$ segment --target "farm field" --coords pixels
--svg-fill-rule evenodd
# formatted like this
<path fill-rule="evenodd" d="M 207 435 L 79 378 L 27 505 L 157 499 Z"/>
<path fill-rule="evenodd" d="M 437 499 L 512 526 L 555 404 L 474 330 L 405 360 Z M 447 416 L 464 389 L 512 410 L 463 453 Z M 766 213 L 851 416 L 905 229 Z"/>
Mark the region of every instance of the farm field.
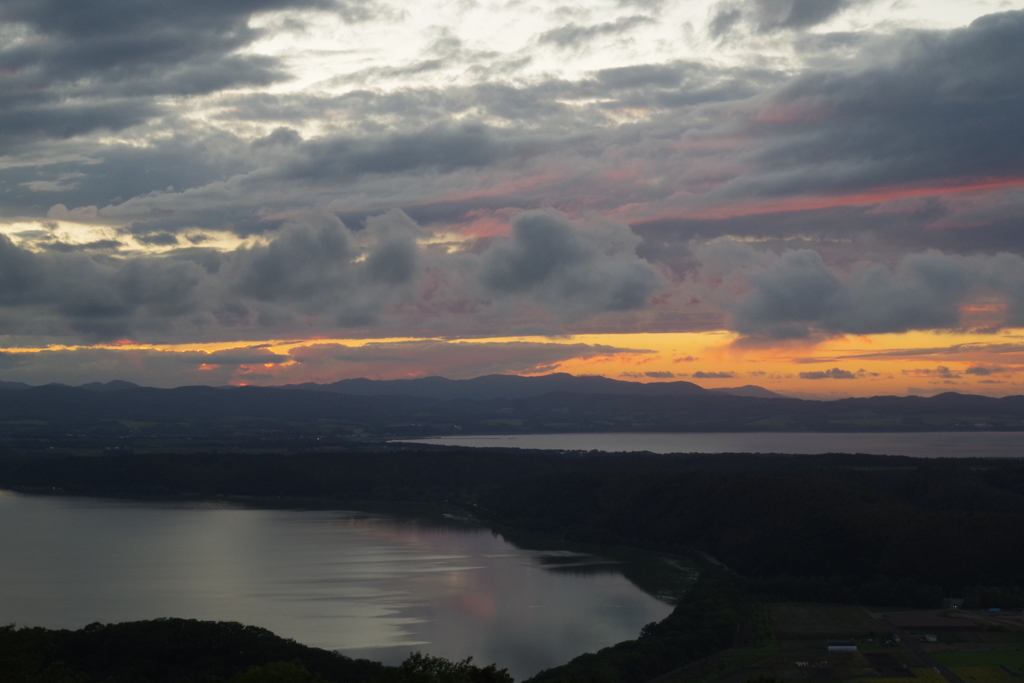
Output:
<path fill-rule="evenodd" d="M 789 640 L 872 637 L 887 631 L 861 607 L 849 605 L 827 605 L 807 603 L 777 603 L 770 606 L 775 635 L 778 640 Z"/>
<path fill-rule="evenodd" d="M 904 644 L 899 646 L 885 645 L 891 633 L 889 623 L 872 617 L 865 607 L 806 603 L 778 603 L 768 605 L 776 647 L 732 651 L 680 671 L 658 683 L 744 683 L 763 675 L 794 682 L 830 680 L 863 683 L 949 683 L 946 679 Z M 1009 627 L 981 630 L 977 623 L 964 619 L 964 631 L 938 630 L 940 643 L 923 644 L 925 651 L 962 678 L 965 683 L 1024 683 L 1024 632 Z M 849 640 L 859 650 L 855 653 L 831 653 L 827 651 L 828 640 Z M 923 614 L 937 623 L 943 621 L 943 612 Z M 918 637 L 920 629 L 912 629 L 913 637 Z"/>
<path fill-rule="evenodd" d="M 1019 683 L 1024 677 L 1020 674 L 1015 674 L 1008 671 L 1003 667 L 995 666 L 977 666 L 975 667 L 951 667 L 952 671 L 967 683 Z"/>
<path fill-rule="evenodd" d="M 969 651 L 959 651 L 937 652 L 933 656 L 944 665 L 951 667 L 978 667 L 1001 666 L 1013 669 L 1024 669 L 1024 648 L 1011 650 Z"/>

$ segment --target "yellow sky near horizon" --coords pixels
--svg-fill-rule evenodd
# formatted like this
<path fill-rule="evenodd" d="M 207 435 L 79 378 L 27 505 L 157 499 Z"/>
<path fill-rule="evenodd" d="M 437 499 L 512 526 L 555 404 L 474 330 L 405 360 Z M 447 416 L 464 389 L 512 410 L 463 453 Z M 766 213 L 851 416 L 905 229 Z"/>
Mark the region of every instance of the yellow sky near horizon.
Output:
<path fill-rule="evenodd" d="M 182 383 L 200 382 L 205 371 L 225 369 L 215 361 L 239 352 L 272 354 L 270 363 L 230 361 L 234 369 L 217 377 L 232 384 L 280 384 L 310 381 L 327 382 L 353 377 L 391 379 L 433 375 L 464 377 L 448 359 L 477 354 L 484 358 L 505 350 L 482 375 L 493 371 L 529 375 L 563 372 L 645 382 L 685 380 L 710 388 L 754 384 L 789 395 L 826 398 L 881 395 L 932 394 L 947 391 L 993 395 L 1024 394 L 1018 375 L 1024 368 L 1024 328 L 982 332 L 916 332 L 862 336 L 842 336 L 821 340 L 798 340 L 758 344 L 731 332 L 589 334 L 561 337 L 506 337 L 463 339 L 388 338 L 384 339 L 301 339 L 193 344 L 138 344 L 127 340 L 108 345 L 7 349 L 11 352 L 143 351 L 162 356 L 193 354 L 195 370 L 182 377 Z M 545 347 L 554 361 L 539 361 L 528 367 L 499 367 L 503 358 L 516 357 L 507 350 L 510 345 Z M 362 350 L 362 356 L 347 358 L 346 350 Z M 404 356 L 400 367 L 393 362 L 396 352 Z M 557 345 L 573 346 L 559 356 Z"/>

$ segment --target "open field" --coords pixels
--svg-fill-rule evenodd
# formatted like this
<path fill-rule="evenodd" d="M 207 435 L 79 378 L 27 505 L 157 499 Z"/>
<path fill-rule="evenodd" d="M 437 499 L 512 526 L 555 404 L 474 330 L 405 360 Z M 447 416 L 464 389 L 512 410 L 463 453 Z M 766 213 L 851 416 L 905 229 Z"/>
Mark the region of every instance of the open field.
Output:
<path fill-rule="evenodd" d="M 1015 650 L 987 651 L 968 651 L 936 652 L 933 656 L 945 666 L 954 667 L 979 667 L 1002 666 L 1014 669 L 1024 669 L 1024 648 Z"/>
<path fill-rule="evenodd" d="M 1024 675 L 1010 671 L 1002 667 L 954 667 L 950 670 L 958 676 L 964 679 L 965 683 L 1019 683 L 1024 679 Z"/>
<path fill-rule="evenodd" d="M 946 679 L 904 644 L 893 647 L 884 644 L 891 634 L 887 622 L 872 618 L 866 609 L 858 606 L 805 603 L 776 603 L 769 606 L 776 647 L 731 651 L 685 668 L 659 683 L 745 683 L 760 676 L 776 677 L 788 681 L 847 681 L 852 683 L 949 683 Z M 941 664 L 949 667 L 967 683 L 1024 683 L 1024 631 L 995 627 L 987 631 L 978 630 L 978 623 L 963 619 L 964 631 L 940 631 L 942 643 L 924 644 L 925 650 Z M 905 616 L 915 623 L 947 625 L 951 620 L 944 613 L 923 611 Z M 858 647 L 857 653 L 827 653 L 828 640 L 847 639 Z M 924 630 L 911 629 L 912 634 Z"/>
<path fill-rule="evenodd" d="M 1022 676 L 1008 671 L 1002 667 L 992 666 L 980 666 L 978 667 L 954 667 L 950 669 L 967 683 L 1020 683 Z"/>
<path fill-rule="evenodd" d="M 933 669 L 928 667 L 918 667 L 912 669 L 913 677 L 907 678 L 873 678 L 863 679 L 865 682 L 870 681 L 870 683 L 948 683 L 944 677 Z"/>
<path fill-rule="evenodd" d="M 887 630 L 868 615 L 863 608 L 847 605 L 826 605 L 806 603 L 779 603 L 771 605 L 771 611 L 775 636 L 781 640 L 793 640 L 867 637 L 885 632 Z"/>

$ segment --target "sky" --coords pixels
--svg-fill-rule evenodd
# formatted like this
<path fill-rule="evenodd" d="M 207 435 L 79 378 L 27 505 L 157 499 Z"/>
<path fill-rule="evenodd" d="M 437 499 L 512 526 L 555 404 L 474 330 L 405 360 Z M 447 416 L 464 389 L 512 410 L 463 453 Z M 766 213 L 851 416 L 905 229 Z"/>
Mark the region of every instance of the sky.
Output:
<path fill-rule="evenodd" d="M 1002 396 L 1024 390 L 1024 0 L 590 0 L 579 4 L 526 0 L 0 0 L 0 381 L 73 384 L 120 379 L 156 386 L 330 382 L 352 377 L 383 379 L 567 372 L 639 381 L 691 381 L 710 388 L 751 384 L 807 398 L 958 392 Z"/>

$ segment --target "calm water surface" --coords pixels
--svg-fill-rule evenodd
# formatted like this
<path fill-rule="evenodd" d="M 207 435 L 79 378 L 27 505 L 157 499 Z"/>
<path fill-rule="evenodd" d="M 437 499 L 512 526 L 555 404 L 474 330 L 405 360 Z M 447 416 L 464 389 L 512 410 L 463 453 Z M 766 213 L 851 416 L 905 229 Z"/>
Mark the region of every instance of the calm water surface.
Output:
<path fill-rule="evenodd" d="M 169 617 L 229 620 L 261 626 L 302 643 L 396 664 L 414 649 L 459 660 L 471 655 L 479 663 L 497 662 L 519 679 L 583 653 L 636 636 L 643 624 L 666 617 L 672 607 L 642 592 L 601 559 L 569 552 L 537 552 L 519 549 L 484 528 L 354 512 L 265 510 L 212 505 L 167 505 L 0 493 L 0 623 L 76 629 L 90 623 Z"/>
<path fill-rule="evenodd" d="M 648 451 L 656 453 L 726 453 L 731 452 L 797 454 L 816 454 L 834 452 L 925 457 L 1024 457 L 1024 432 L 993 432 L 857 433 L 774 433 L 609 433 L 498 435 L 443 437 L 415 440 L 411 442 L 456 446 L 513 447 L 541 449 L 619 451 Z"/>

